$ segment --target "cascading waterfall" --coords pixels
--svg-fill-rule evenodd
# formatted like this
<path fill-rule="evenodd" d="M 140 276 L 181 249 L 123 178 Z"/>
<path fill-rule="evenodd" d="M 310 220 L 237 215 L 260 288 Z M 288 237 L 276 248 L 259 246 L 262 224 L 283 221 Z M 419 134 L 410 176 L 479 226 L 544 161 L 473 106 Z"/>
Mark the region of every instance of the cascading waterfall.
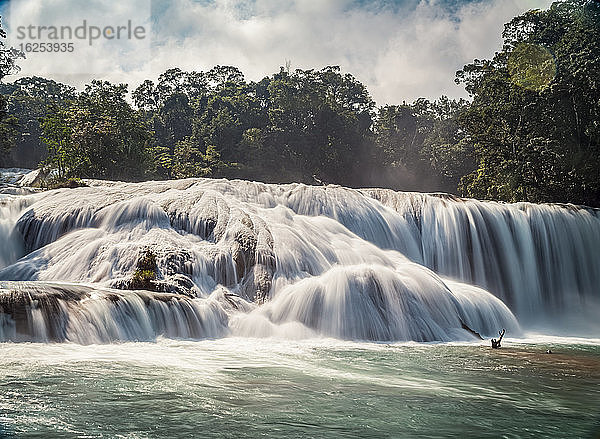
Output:
<path fill-rule="evenodd" d="M 0 340 L 64 340 L 91 343 L 118 340 L 150 340 L 158 336 L 190 338 L 216 337 L 228 334 L 255 336 L 328 336 L 348 339 L 441 341 L 471 338 L 465 326 L 488 337 L 502 327 L 517 335 L 520 329 L 513 311 L 525 327 L 535 320 L 548 318 L 561 309 L 577 310 L 597 305 L 599 280 L 600 216 L 596 210 L 566 206 L 522 204 L 510 205 L 377 189 L 357 190 L 334 186 L 272 185 L 236 180 L 191 179 L 187 180 L 135 183 L 88 181 L 89 187 L 56 190 L 4 198 L 0 215 L 0 238 L 13 250 L 0 253 L 0 280 L 13 282 L 0 285 Z M 144 251 L 156 256 L 156 291 L 126 291 Z"/>
<path fill-rule="evenodd" d="M 448 341 L 464 337 L 462 324 L 475 328 L 483 334 L 493 334 L 498 327 L 507 326 L 513 331 L 518 329 L 518 324 L 510 311 L 502 302 L 483 290 L 467 285 L 444 282 L 436 276 L 425 276 L 419 265 L 411 264 L 398 271 L 386 267 L 369 265 L 335 267 L 318 277 L 310 277 L 284 288 L 273 301 L 238 318 L 235 325 L 238 332 L 259 336 L 263 334 L 264 326 L 260 321 L 265 319 L 277 323 L 298 321 L 321 334 L 347 339 L 428 341 L 435 340 Z"/>
<path fill-rule="evenodd" d="M 22 211 L 27 206 L 28 200 L 23 196 L 35 192 L 34 190 L 19 186 L 18 184 L 29 171 L 24 169 L 13 168 L 9 169 L 0 169 L 0 268 L 12 264 L 20 257 L 24 255 L 23 241 L 15 225 Z"/>
<path fill-rule="evenodd" d="M 488 289 L 508 304 L 519 316 L 530 318 L 536 315 L 563 311 L 573 306 L 585 306 L 586 299 L 594 302 L 599 298 L 600 272 L 599 254 L 600 244 L 600 210 L 565 205 L 539 205 L 528 203 L 506 204 L 473 200 L 450 199 L 446 196 L 401 193 L 376 189 L 363 191 L 418 225 L 418 233 L 414 236 L 420 244 L 422 263 L 437 273 Z"/>
<path fill-rule="evenodd" d="M 142 291 L 126 292 L 82 285 L 42 283 L 36 284 L 0 282 L 0 340 L 7 341 L 59 342 L 70 341 L 84 344 L 103 343 L 114 341 L 150 341 L 160 335 L 175 338 L 214 338 L 226 333 L 227 314 L 216 300 L 197 300 L 170 294 L 154 294 Z"/>
<path fill-rule="evenodd" d="M 22 209 L 22 205 L 11 197 L 3 196 L 0 200 L 0 237 L 1 241 L 0 252 L 0 267 L 4 267 L 13 263 L 21 256 L 23 255 L 24 251 L 21 238 L 18 231 L 15 227 L 16 222 Z"/>

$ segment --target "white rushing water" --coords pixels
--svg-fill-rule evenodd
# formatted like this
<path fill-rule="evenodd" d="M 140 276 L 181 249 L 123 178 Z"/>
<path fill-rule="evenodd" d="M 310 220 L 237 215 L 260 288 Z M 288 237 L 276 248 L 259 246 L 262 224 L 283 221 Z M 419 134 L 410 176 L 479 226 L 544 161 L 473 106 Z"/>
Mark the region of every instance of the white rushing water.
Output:
<path fill-rule="evenodd" d="M 464 326 L 490 337 L 503 327 L 515 335 L 524 327 L 574 315 L 584 328 L 595 323 L 581 314 L 596 310 L 600 277 L 600 215 L 594 210 L 566 206 L 522 204 L 511 205 L 384 190 L 355 190 L 336 186 L 272 185 L 236 180 L 191 179 L 175 181 L 128 183 L 90 181 L 90 187 L 5 196 L 0 202 L 0 282 L 0 291 L 0 340 L 68 340 L 86 344 L 119 340 L 151 340 L 160 335 L 179 338 L 219 337 L 223 335 L 305 337 L 325 336 L 345 339 L 443 341 L 472 338 Z M 156 257 L 158 277 L 156 292 L 122 291 L 134 273 L 141 255 L 149 249 Z"/>

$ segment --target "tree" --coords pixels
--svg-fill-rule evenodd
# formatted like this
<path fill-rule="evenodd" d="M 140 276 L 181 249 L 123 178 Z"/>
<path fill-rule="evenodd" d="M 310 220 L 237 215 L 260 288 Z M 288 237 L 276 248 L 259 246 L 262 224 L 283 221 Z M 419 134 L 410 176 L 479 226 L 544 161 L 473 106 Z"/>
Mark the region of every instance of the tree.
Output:
<path fill-rule="evenodd" d="M 196 107 L 195 134 L 201 137 L 206 145 L 214 145 L 218 150 L 221 157 L 228 162 L 236 162 L 243 154 L 239 147 L 244 131 L 253 128 L 262 128 L 266 126 L 267 120 L 266 112 L 255 92 L 255 84 L 246 82 L 238 75 L 234 75 L 228 69 L 217 76 L 219 78 L 227 78 L 232 77 L 236 80 L 228 80 L 215 85 L 205 104 Z M 224 76 L 228 72 L 228 76 Z"/>
<path fill-rule="evenodd" d="M 421 98 L 410 104 L 384 106 L 379 109 L 374 127 L 375 141 L 377 157 L 376 161 L 381 167 L 377 184 L 403 190 L 416 190 L 456 192 L 459 179 L 475 167 L 469 156 L 469 148 L 462 138 L 462 132 L 458 123 L 459 115 L 469 106 L 466 100 L 451 100 L 443 96 L 434 102 Z"/>
<path fill-rule="evenodd" d="M 455 193 L 462 177 L 472 172 L 476 167 L 473 144 L 462 128 L 461 121 L 464 114 L 470 107 L 470 103 L 464 99 L 452 100 L 444 96 L 430 104 L 430 122 L 424 129 L 423 145 L 420 153 L 422 158 L 428 162 L 433 175 L 437 178 L 439 188 L 447 192 Z"/>
<path fill-rule="evenodd" d="M 6 98 L 8 107 L 15 120 L 15 134 L 13 152 L 14 161 L 18 160 L 18 166 L 35 167 L 47 157 L 46 145 L 40 139 L 42 132 L 40 120 L 48 115 L 57 108 L 65 105 L 76 97 L 75 88 L 48 79 L 37 77 L 26 77 L 17 79 L 13 84 L 0 85 L 0 91 Z"/>
<path fill-rule="evenodd" d="M 18 120 L 7 112 L 7 103 L 5 97 L 0 94 L 0 167 L 4 167 L 8 165 L 7 159 L 10 153 L 15 147 L 18 134 Z"/>
<path fill-rule="evenodd" d="M 155 153 L 156 159 L 156 171 L 159 176 L 169 178 L 174 177 L 174 156 L 177 143 L 192 135 L 195 118 L 199 108 L 206 106 L 206 96 L 208 92 L 206 74 L 202 72 L 185 72 L 177 68 L 166 70 L 159 76 L 156 86 L 151 80 L 146 80 L 133 92 L 132 97 L 135 104 L 141 112 L 143 118 L 151 127 L 153 134 L 151 141 L 151 146 Z"/>
<path fill-rule="evenodd" d="M 553 3 L 547 11 L 532 11 L 515 18 L 504 27 L 504 48 L 490 60 L 476 60 L 457 73 L 457 81 L 464 83 L 474 102 L 460 119 L 465 138 L 472 142 L 478 164 L 477 169 L 462 180 L 462 190 L 469 196 L 514 201 L 520 200 L 570 202 L 600 206 L 600 133 L 598 123 L 600 114 L 600 5 L 596 2 L 579 0 L 566 0 Z"/>
<path fill-rule="evenodd" d="M 97 178 L 127 180 L 139 180 L 147 176 L 152 169 L 152 156 L 153 152 L 149 146 L 150 133 L 147 125 L 125 99 L 127 88 L 125 84 L 116 85 L 103 81 L 92 81 L 74 101 L 64 108 L 59 108 L 43 122 L 43 139 L 49 147 L 49 156 L 46 162 L 46 166 L 57 171 L 61 178 L 79 177 L 84 178 Z"/>
<path fill-rule="evenodd" d="M 267 119 L 264 95 L 266 87 L 245 81 L 242 73 L 237 68 L 228 66 L 217 66 L 207 72 L 186 72 L 179 69 L 170 69 L 161 74 L 156 85 L 151 81 L 145 81 L 133 92 L 133 100 L 153 130 L 152 146 L 160 159 L 160 164 L 157 168 L 160 176 L 167 177 L 200 175 L 231 176 L 230 172 L 235 168 L 240 175 L 247 175 L 246 167 L 236 166 L 240 159 L 250 159 L 240 148 L 244 131 L 248 129 L 265 127 Z"/>
<path fill-rule="evenodd" d="M 309 70 L 297 70 L 291 74 L 282 68 L 280 72 L 272 77 L 268 85 L 269 101 L 268 111 L 269 123 L 266 142 L 281 156 L 286 175 L 279 176 L 287 180 L 314 182 L 312 175 L 323 181 L 349 185 L 359 185 L 363 179 L 360 169 L 369 161 L 370 133 L 374 104 L 365 87 L 350 74 L 342 75 L 337 67 L 327 67 L 319 71 Z"/>
<path fill-rule="evenodd" d="M 221 160 L 218 150 L 214 145 L 208 145 L 203 153 L 202 149 L 192 137 L 188 137 L 176 143 L 173 167 L 173 177 L 178 178 L 203 177 L 209 177 L 218 175 L 222 170 L 230 166 Z"/>
<path fill-rule="evenodd" d="M 16 62 L 20 58 L 24 58 L 24 54 L 20 51 L 14 48 L 7 48 L 3 40 L 6 38 L 6 33 L 2 27 L 1 16 L 0 17 L 0 84 L 6 76 L 16 73 L 20 70 Z"/>
<path fill-rule="evenodd" d="M 8 114 L 8 101 L 4 96 L 0 96 L 0 166 L 4 166 L 8 155 L 15 145 L 18 133 L 17 128 L 18 122 L 15 117 Z M 13 48 L 6 48 L 4 41 L 6 37 L 6 32 L 2 29 L 1 16 L 0 17 L 0 85 L 6 76 L 18 72 L 19 68 L 16 63 L 17 59 L 24 58 L 23 53 Z"/>

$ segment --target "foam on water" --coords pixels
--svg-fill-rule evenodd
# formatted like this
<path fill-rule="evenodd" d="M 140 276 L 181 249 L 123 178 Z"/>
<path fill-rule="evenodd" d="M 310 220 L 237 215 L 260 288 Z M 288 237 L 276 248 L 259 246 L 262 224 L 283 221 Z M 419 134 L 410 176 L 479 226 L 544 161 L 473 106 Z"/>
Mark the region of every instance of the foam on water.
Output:
<path fill-rule="evenodd" d="M 530 345 L 494 350 L 473 344 L 419 343 L 363 343 L 329 339 L 307 340 L 270 340 L 233 337 L 202 341 L 171 340 L 158 337 L 156 342 L 119 343 L 89 346 L 51 343 L 3 343 L 0 359 L 0 381 L 7 383 L 0 397 L 0 437 L 139 437 L 170 438 L 183 436 L 224 438 L 234 436 L 267 437 L 408 437 L 465 436 L 465 428 L 481 437 L 497 437 L 499 433 L 513 437 L 596 437 L 597 413 L 593 404 L 599 397 L 600 381 L 597 346 L 586 351 L 564 345 L 553 355 L 544 354 L 545 346 Z"/>

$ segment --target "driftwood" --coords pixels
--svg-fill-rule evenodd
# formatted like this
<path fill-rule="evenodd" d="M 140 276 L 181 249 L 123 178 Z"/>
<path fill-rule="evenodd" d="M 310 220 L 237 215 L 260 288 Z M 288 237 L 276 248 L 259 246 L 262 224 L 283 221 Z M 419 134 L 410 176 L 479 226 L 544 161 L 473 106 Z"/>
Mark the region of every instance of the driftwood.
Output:
<path fill-rule="evenodd" d="M 482 336 L 477 332 L 472 329 L 463 322 L 465 321 L 460 320 L 461 326 L 462 328 L 481 340 L 484 340 Z"/>
<path fill-rule="evenodd" d="M 501 329 L 503 330 L 498 332 L 500 336 L 498 339 L 493 339 L 491 340 L 492 348 L 496 349 L 501 348 L 501 341 L 505 333 L 505 329 Z"/>

